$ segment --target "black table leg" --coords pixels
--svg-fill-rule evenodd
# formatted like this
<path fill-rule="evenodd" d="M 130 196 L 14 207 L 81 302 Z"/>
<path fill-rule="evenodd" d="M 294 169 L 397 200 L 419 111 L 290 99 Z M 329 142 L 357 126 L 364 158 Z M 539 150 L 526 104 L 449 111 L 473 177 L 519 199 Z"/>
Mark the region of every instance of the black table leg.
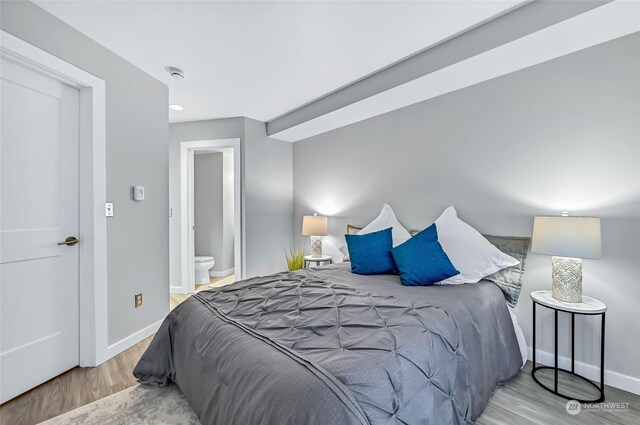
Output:
<path fill-rule="evenodd" d="M 575 347 L 575 314 L 571 312 L 571 372 L 575 373 L 575 357 L 574 353 Z"/>
<path fill-rule="evenodd" d="M 554 352 L 554 390 L 557 394 L 558 390 L 558 310 L 555 310 L 555 321 L 554 319 L 555 325 L 555 333 L 554 337 L 555 341 Z"/>
<path fill-rule="evenodd" d="M 532 355 L 533 357 L 533 363 L 532 367 L 533 371 L 535 371 L 536 363 L 536 304 L 537 303 L 533 302 L 533 336 L 532 335 L 533 341 Z"/>
<path fill-rule="evenodd" d="M 604 369 L 605 347 L 605 313 L 603 311 L 601 321 L 601 354 L 600 377 L 600 392 L 601 394 L 600 401 L 604 401 Z"/>

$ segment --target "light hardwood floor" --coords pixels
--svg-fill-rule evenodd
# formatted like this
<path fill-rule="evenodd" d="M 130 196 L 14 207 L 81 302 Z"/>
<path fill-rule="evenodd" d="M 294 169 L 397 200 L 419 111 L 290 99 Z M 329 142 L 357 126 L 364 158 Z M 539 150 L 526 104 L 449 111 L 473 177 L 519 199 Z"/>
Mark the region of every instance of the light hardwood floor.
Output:
<path fill-rule="evenodd" d="M 136 384 L 131 371 L 150 342 L 149 338 L 102 365 L 93 369 L 76 368 L 7 403 L 0 407 L 0 424 L 31 425 L 63 413 L 119 391 Z M 606 403 L 628 403 L 628 409 L 623 412 L 582 411 L 576 416 L 569 415 L 565 410 L 566 401 L 544 390 L 533 381 L 530 375 L 531 364 L 529 361 L 519 375 L 496 390 L 487 407 L 477 422 L 478 425 L 557 425 L 640 424 L 640 396 L 610 387 L 606 388 Z"/>
<path fill-rule="evenodd" d="M 84 368 L 76 367 L 13 399 L 0 406 L 0 425 L 28 425 L 35 424 L 115 393 L 135 385 L 136 381 L 131 372 L 153 337 L 149 337 L 122 353 L 95 368 Z"/>
<path fill-rule="evenodd" d="M 518 375 L 497 389 L 483 413 L 477 421 L 477 425 L 587 425 L 614 424 L 625 425 L 640 424 L 640 396 L 605 385 L 605 403 L 628 403 L 628 408 L 624 411 L 614 412 L 582 408 L 581 412 L 574 416 L 567 413 L 566 406 L 567 400 L 554 395 L 541 387 L 531 378 L 531 362 L 529 361 Z M 561 380 L 560 391 L 570 394 L 589 398 L 596 395 L 595 390 L 581 391 L 590 387 L 570 375 L 562 375 Z M 537 372 L 537 377 L 548 386 L 553 387 L 552 372 L 544 371 L 544 373 Z"/>
<path fill-rule="evenodd" d="M 7 402 L 0 406 L 0 425 L 9 425 L 36 424 L 43 421 L 115 393 L 135 385 L 136 381 L 132 374 L 133 369 L 153 337 L 149 337 L 124 352 L 95 368 L 83 368 L 77 367 Z M 234 274 L 223 278 L 211 278 L 210 285 L 200 285 L 196 288 L 196 292 L 233 283 L 235 279 Z M 171 310 L 188 298 L 191 294 L 170 294 L 170 306 Z"/>
<path fill-rule="evenodd" d="M 235 282 L 235 274 L 230 275 L 222 278 L 210 278 L 211 283 L 208 285 L 197 285 L 195 293 L 204 290 L 227 285 Z M 191 296 L 191 294 L 170 294 L 170 309 L 172 310 L 178 305 Z"/>
<path fill-rule="evenodd" d="M 75 368 L 0 406 L 0 425 L 29 425 L 38 423 L 117 392 L 136 384 L 132 371 L 141 356 L 151 341 L 150 337 L 96 368 Z M 626 408 L 618 412 L 591 410 L 585 412 L 585 408 L 576 416 L 569 415 L 566 410 L 566 400 L 547 392 L 534 382 L 530 374 L 532 363 L 528 362 L 521 372 L 513 379 L 497 389 L 485 410 L 477 422 L 478 425 L 535 425 L 548 424 L 553 425 L 640 424 L 640 396 L 607 386 L 605 394 L 607 403 L 622 403 Z M 595 395 L 589 391 L 582 393 L 576 379 L 569 376 L 563 376 L 561 390 L 585 397 Z M 197 290 L 203 290 L 213 285 L 219 286 L 231 283 L 233 279 L 227 278 L 219 279 Z M 172 296 L 172 308 L 190 295 L 176 297 Z M 546 373 L 538 377 L 545 382 L 550 382 L 551 374 Z"/>

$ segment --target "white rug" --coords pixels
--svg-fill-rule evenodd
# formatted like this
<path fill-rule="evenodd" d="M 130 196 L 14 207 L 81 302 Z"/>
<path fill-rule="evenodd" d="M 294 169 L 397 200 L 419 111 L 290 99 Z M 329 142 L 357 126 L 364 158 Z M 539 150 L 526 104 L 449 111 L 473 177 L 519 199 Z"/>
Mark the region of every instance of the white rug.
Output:
<path fill-rule="evenodd" d="M 48 425 L 78 424 L 99 425 L 137 425 L 141 424 L 168 425 L 200 425 L 200 422 L 177 386 L 171 385 L 165 388 L 161 388 L 139 385 L 130 388 L 76 409 L 41 423 Z"/>

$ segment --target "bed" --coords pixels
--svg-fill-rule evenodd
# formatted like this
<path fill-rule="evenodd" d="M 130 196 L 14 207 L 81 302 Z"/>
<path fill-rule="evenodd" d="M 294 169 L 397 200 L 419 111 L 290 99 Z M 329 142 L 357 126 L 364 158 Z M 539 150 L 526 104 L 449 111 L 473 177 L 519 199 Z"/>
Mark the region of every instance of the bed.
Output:
<path fill-rule="evenodd" d="M 176 382 L 203 424 L 472 424 L 481 413 L 498 385 L 516 375 L 523 363 L 514 325 L 502 291 L 491 282 L 483 281 L 473 284 L 418 287 L 404 287 L 396 275 L 361 276 L 351 273 L 349 264 L 345 263 L 249 279 L 221 288 L 195 294 L 170 313 L 134 370 L 134 375 L 143 383 L 162 386 Z"/>

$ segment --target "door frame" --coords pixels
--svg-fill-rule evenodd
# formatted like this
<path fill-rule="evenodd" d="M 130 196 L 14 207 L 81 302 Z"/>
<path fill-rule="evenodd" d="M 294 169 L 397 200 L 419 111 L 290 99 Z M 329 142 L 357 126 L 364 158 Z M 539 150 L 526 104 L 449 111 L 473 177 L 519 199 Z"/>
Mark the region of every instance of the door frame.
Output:
<path fill-rule="evenodd" d="M 0 56 L 5 59 L 78 89 L 80 106 L 79 117 L 79 167 L 79 268 L 79 358 L 80 366 L 95 366 L 107 360 L 116 354 L 108 342 L 107 275 L 107 242 L 105 208 L 106 193 L 105 110 L 105 81 L 4 31 L 0 30 Z"/>
<path fill-rule="evenodd" d="M 181 142 L 180 151 L 181 221 L 180 225 L 181 233 L 181 248 L 180 253 L 181 282 L 180 286 L 171 286 L 171 293 L 191 293 L 195 291 L 194 250 L 194 240 L 192 230 L 194 223 L 194 155 L 196 150 L 232 149 L 233 153 L 234 167 L 234 272 L 237 280 L 243 279 L 245 275 L 245 263 L 244 204 L 244 191 L 243 184 L 241 138 L 221 139 Z"/>

